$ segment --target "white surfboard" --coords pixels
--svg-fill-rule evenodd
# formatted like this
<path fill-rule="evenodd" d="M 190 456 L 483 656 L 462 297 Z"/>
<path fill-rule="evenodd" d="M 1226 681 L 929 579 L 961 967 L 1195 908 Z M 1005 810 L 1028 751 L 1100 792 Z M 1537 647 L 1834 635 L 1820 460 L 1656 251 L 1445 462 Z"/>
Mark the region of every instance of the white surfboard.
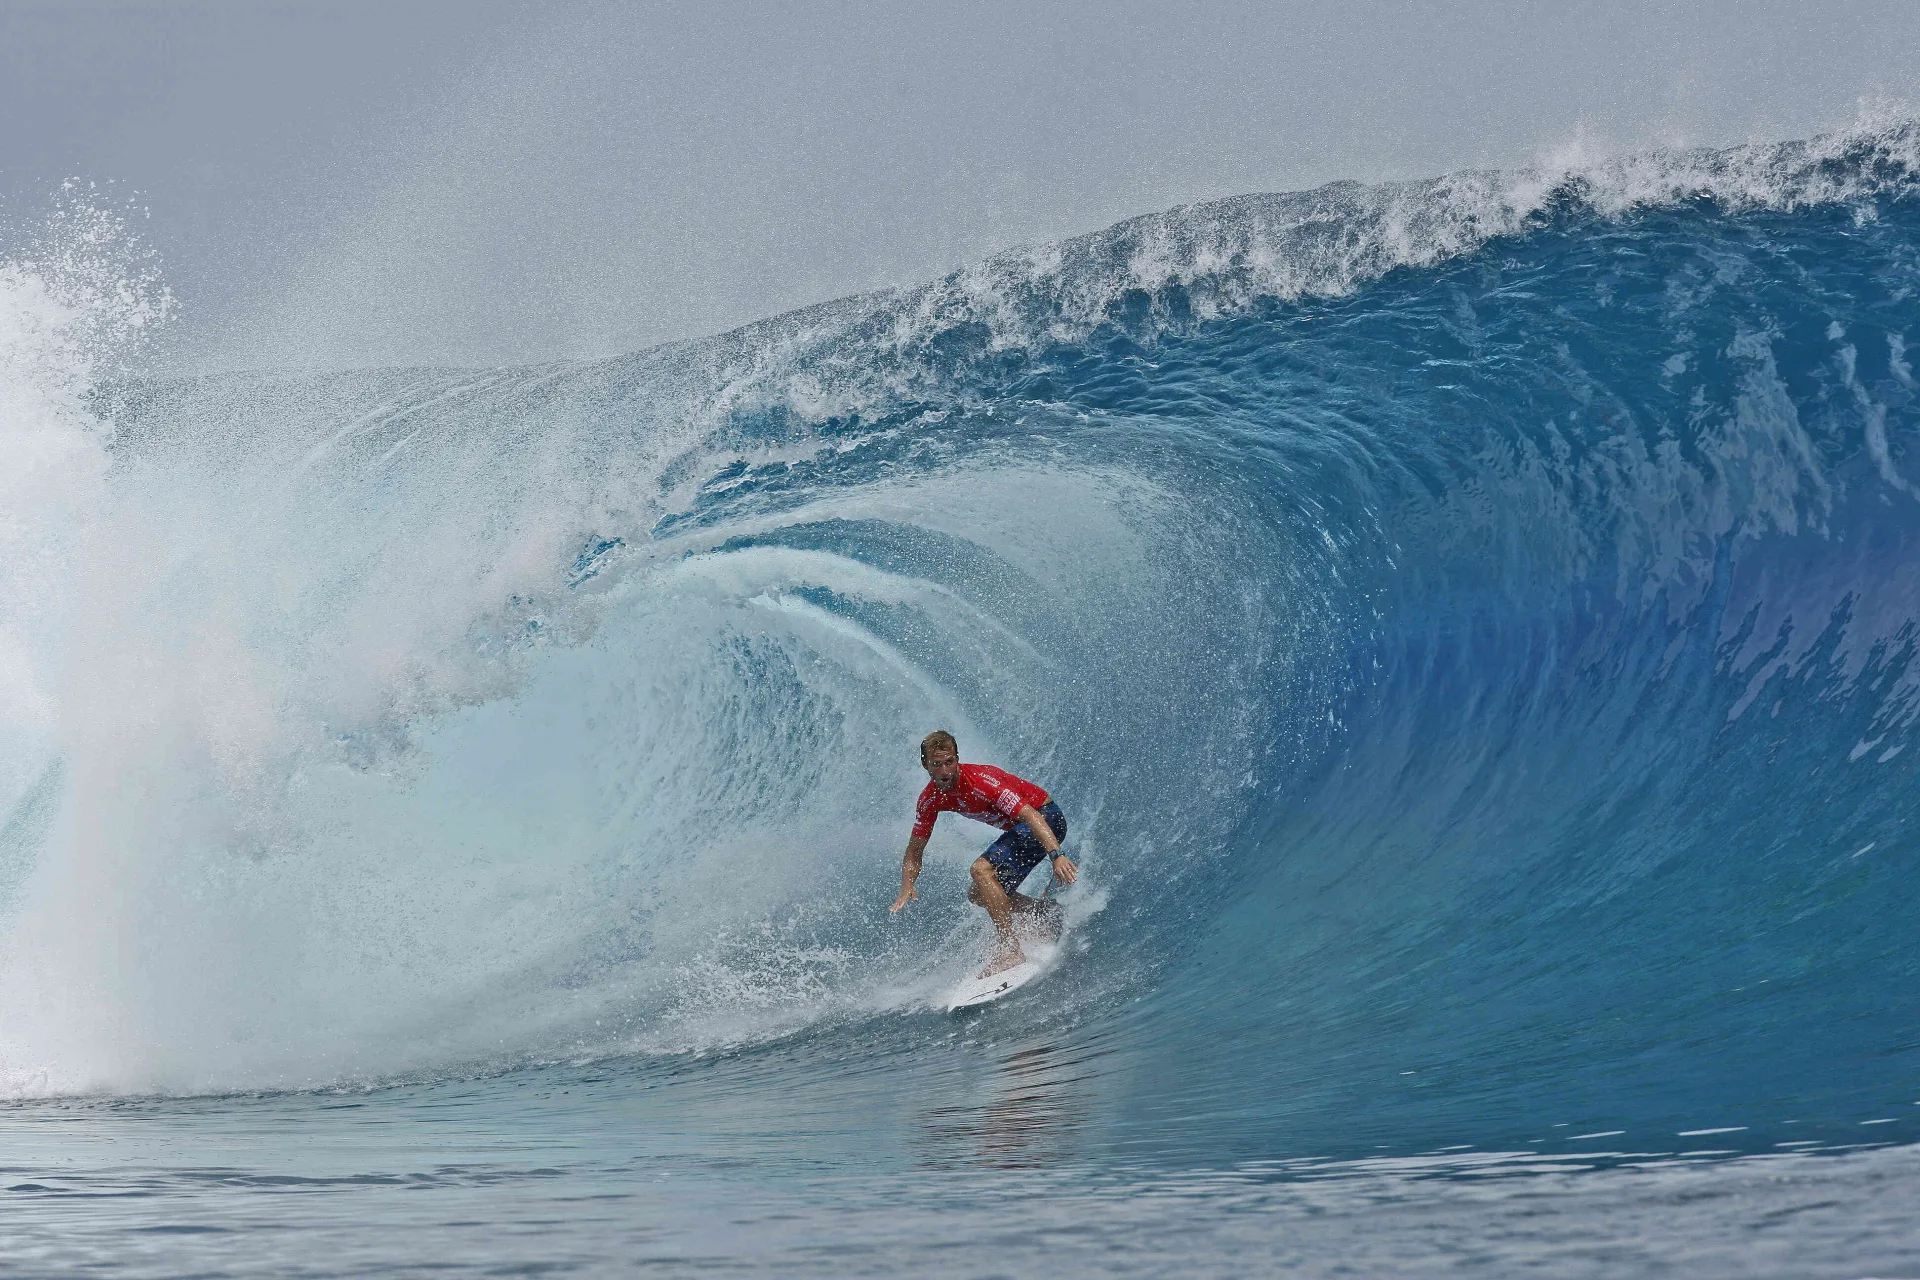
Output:
<path fill-rule="evenodd" d="M 959 983 L 948 996 L 948 1011 L 991 1003 L 1037 978 L 1049 968 L 1059 949 L 1058 944 L 1028 943 L 1022 946 L 1027 958 L 1021 963 L 986 977 L 972 976 Z"/>

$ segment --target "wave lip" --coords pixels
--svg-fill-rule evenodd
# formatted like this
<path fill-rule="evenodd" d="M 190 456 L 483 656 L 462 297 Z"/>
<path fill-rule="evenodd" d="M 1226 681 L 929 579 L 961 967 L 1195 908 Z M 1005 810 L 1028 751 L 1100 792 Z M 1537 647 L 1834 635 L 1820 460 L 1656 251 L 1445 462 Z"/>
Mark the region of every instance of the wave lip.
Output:
<path fill-rule="evenodd" d="M 1581 210 L 1609 219 L 1705 201 L 1730 214 L 1848 205 L 1868 217 L 1876 201 L 1910 198 L 1920 177 L 1920 121 L 1875 110 L 1848 129 L 1800 141 L 1752 143 L 1730 148 L 1641 152 L 1592 158 L 1576 153 L 1524 170 L 1463 172 L 1420 181 L 1374 185 L 1340 181 L 1312 191 L 1236 196 L 1136 217 L 1097 232 L 1038 247 L 1012 250 L 923 286 L 842 300 L 744 327 L 702 348 L 718 390 L 712 407 L 727 412 L 775 404 L 809 422 L 847 414 L 890 398 L 964 393 L 965 379 L 1009 354 L 1083 341 L 1101 326 L 1117 325 L 1141 337 L 1243 312 L 1260 301 L 1342 297 L 1398 268 L 1430 268 Z"/>

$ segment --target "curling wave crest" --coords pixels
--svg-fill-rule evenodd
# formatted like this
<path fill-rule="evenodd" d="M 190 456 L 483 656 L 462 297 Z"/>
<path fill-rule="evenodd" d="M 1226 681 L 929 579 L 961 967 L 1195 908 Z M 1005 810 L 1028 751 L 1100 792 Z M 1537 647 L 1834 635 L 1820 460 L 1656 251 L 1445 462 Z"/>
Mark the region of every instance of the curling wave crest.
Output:
<path fill-rule="evenodd" d="M 921 288 L 847 300 L 617 360 L 507 369 L 161 380 L 113 376 L 96 337 L 49 345 L 52 274 L 25 254 L 0 269 L 10 465 L 33 458 L 32 501 L 9 492 L 5 597 L 0 1084 L 13 1093 L 302 1087 L 774 1042 L 909 1061 L 947 1034 L 928 1006 L 982 941 L 959 880 L 979 841 L 942 826 L 919 909 L 886 918 L 916 772 L 911 745 L 935 724 L 1060 796 L 1088 871 L 1070 960 L 1003 1017 L 1081 1029 L 1140 1087 L 1112 1124 L 1221 1155 L 1342 1147 L 1385 1132 L 1524 1144 L 1539 1124 L 1590 1116 L 1595 1132 L 1713 1113 L 1741 1129 L 1886 1105 L 1912 1074 L 1901 1000 L 1914 979 L 1911 790 L 1920 490 L 1912 345 L 1920 339 L 1920 125 L 1893 118 L 1815 141 L 1214 202 L 999 258 Z M 87 316 L 160 305 L 139 281 L 64 304 Z"/>

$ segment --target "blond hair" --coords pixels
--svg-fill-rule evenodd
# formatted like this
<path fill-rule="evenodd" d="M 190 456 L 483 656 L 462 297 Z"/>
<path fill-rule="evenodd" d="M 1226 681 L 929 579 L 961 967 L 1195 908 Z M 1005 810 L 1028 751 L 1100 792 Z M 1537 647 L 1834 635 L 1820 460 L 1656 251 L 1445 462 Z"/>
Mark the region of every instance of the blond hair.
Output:
<path fill-rule="evenodd" d="M 931 751 L 939 750 L 951 753 L 957 758 L 959 753 L 956 738 L 949 732 L 943 729 L 930 732 L 920 743 L 920 760 L 924 766 Z"/>

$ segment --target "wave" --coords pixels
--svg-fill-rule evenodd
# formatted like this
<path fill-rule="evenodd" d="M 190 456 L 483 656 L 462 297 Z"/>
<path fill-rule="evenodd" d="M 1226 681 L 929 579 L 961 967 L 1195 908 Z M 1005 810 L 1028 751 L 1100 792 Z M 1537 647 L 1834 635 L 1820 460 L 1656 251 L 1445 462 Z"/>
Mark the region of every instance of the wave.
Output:
<path fill-rule="evenodd" d="M 912 1057 L 948 1033 L 924 1007 L 983 941 L 958 884 L 975 834 L 941 827 L 921 910 L 886 919 L 921 733 L 936 725 L 1060 796 L 1088 871 L 1071 962 L 1004 1019 L 1101 1036 L 1140 1085 L 1125 1124 L 1256 1153 L 1389 1132 L 1526 1142 L 1547 1122 L 1717 1115 L 1734 1127 L 1885 1104 L 1911 1077 L 1906 809 L 1916 700 L 1912 333 L 1920 279 L 1919 126 L 1897 118 L 1813 141 L 1211 202 L 995 260 L 920 288 L 851 299 L 617 360 L 483 370 L 157 380 L 100 374 L 91 339 L 44 348 L 69 389 L 13 415 L 61 443 L 62 505 L 17 506 L 37 576 L 9 578 L 5 788 L 0 1080 L 12 1093 L 297 1087 L 787 1040 Z M 17 257 L 0 290 L 17 314 L 46 275 Z"/>

